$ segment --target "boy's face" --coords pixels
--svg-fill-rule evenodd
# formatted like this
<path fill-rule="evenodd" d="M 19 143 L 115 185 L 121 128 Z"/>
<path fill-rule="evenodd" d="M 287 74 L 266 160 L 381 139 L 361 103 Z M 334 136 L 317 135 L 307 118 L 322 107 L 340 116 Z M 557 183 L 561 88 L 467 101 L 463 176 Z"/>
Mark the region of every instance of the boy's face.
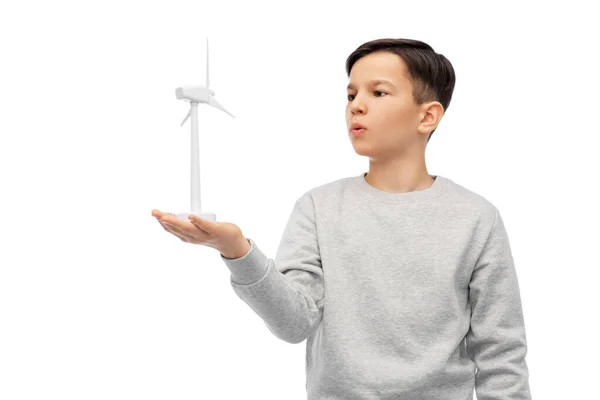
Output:
<path fill-rule="evenodd" d="M 353 65 L 349 79 L 348 100 L 346 108 L 346 123 L 353 147 L 357 153 L 375 159 L 384 159 L 404 154 L 408 150 L 417 146 L 425 145 L 427 137 L 437 123 L 443 108 L 439 102 L 425 103 L 419 106 L 414 102 L 412 85 L 406 75 L 404 62 L 398 55 L 379 50 L 360 59 Z M 368 129 L 361 135 L 356 136 L 351 133 L 352 123 L 360 123 Z M 370 81 L 379 79 L 391 82 L 376 84 Z"/>

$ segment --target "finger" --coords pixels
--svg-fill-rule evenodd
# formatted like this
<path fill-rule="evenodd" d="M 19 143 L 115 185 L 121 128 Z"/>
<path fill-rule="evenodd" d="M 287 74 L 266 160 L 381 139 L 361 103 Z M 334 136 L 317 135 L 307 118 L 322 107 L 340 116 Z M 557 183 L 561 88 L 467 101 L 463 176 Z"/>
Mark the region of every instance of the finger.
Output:
<path fill-rule="evenodd" d="M 182 240 L 190 243 L 194 241 L 194 238 L 180 231 L 174 227 L 167 224 L 160 224 L 164 226 L 165 230 L 180 238 Z"/>
<path fill-rule="evenodd" d="M 180 232 L 190 235 L 192 233 L 189 228 L 192 228 L 191 224 L 178 218 L 172 214 L 165 214 L 160 219 L 161 222 L 168 224 L 176 229 Z"/>
<path fill-rule="evenodd" d="M 175 226 L 167 222 L 162 221 L 161 223 L 168 231 L 176 233 L 179 235 L 184 236 L 188 236 L 188 234 L 182 231 L 182 230 Z"/>
<path fill-rule="evenodd" d="M 173 235 L 177 237 L 182 241 L 186 242 L 191 243 L 191 240 L 187 239 L 186 237 L 179 234 L 175 232 L 171 232 Z"/>
<path fill-rule="evenodd" d="M 206 241 L 210 237 L 205 225 L 198 225 L 194 224 L 191 220 L 185 221 L 182 219 L 180 219 L 175 216 L 174 218 L 166 217 L 160 219 L 174 228 L 181 234 L 197 239 L 201 241 Z"/>
<path fill-rule="evenodd" d="M 157 218 L 162 218 L 163 216 L 170 215 L 174 215 L 172 214 L 164 213 L 157 209 L 153 209 L 151 215 Z"/>
<path fill-rule="evenodd" d="M 166 231 L 170 233 L 172 233 L 172 231 L 166 224 L 161 222 L 162 221 L 158 221 L 162 228 Z"/>
<path fill-rule="evenodd" d="M 210 237 L 207 232 L 203 231 L 196 226 L 190 223 L 183 223 L 184 229 L 178 226 L 170 225 L 167 221 L 166 223 L 167 227 L 175 231 L 179 234 L 193 241 L 206 242 Z"/>
<path fill-rule="evenodd" d="M 177 229 L 171 225 L 161 221 L 161 217 L 157 215 L 155 215 L 155 216 L 157 220 L 164 230 L 170 233 L 179 238 L 183 241 L 187 242 L 192 243 L 194 238 L 185 234 Z M 154 212 L 159 210 L 153 210 L 153 215 L 156 213 Z M 163 215 L 165 215 L 165 214 L 158 212 L 159 213 Z"/>

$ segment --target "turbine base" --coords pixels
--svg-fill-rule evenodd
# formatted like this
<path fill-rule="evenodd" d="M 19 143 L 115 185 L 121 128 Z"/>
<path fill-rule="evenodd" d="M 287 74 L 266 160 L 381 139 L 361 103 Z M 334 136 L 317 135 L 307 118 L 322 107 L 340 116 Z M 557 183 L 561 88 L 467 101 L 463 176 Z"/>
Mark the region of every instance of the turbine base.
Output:
<path fill-rule="evenodd" d="M 191 214 L 198 216 L 200 218 L 216 222 L 216 214 L 211 212 L 181 212 L 183 213 L 178 213 L 176 216 L 177 218 L 182 220 L 189 221 L 188 218 Z"/>

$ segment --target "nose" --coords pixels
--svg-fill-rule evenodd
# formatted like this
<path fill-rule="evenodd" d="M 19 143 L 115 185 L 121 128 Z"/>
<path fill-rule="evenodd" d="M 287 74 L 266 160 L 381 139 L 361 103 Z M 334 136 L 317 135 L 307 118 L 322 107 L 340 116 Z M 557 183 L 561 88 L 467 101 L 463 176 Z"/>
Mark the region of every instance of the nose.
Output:
<path fill-rule="evenodd" d="M 365 108 L 363 105 L 353 104 L 352 103 L 350 110 L 352 115 L 357 114 L 361 115 L 365 113 Z"/>
<path fill-rule="evenodd" d="M 357 101 L 357 97 L 355 97 L 350 106 L 350 110 L 352 114 L 362 114 L 364 113 L 366 108 L 362 102 Z"/>

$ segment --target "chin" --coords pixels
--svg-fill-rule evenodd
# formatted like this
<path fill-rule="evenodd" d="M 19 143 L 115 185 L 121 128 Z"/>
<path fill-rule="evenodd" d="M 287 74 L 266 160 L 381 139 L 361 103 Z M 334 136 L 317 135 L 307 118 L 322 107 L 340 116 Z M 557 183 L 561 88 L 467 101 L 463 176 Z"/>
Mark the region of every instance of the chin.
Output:
<path fill-rule="evenodd" d="M 357 143 L 356 141 L 352 141 L 352 146 L 356 154 L 363 156 L 371 156 L 377 153 L 377 149 L 375 149 L 370 145 L 367 143 L 363 142 Z"/>
<path fill-rule="evenodd" d="M 357 155 L 363 156 L 373 160 L 380 160 L 385 159 L 389 157 L 394 153 L 394 149 L 389 147 L 375 147 L 371 145 L 368 141 L 352 141 L 352 145 L 354 150 Z M 400 152 L 400 148 L 396 148 L 398 152 Z"/>

